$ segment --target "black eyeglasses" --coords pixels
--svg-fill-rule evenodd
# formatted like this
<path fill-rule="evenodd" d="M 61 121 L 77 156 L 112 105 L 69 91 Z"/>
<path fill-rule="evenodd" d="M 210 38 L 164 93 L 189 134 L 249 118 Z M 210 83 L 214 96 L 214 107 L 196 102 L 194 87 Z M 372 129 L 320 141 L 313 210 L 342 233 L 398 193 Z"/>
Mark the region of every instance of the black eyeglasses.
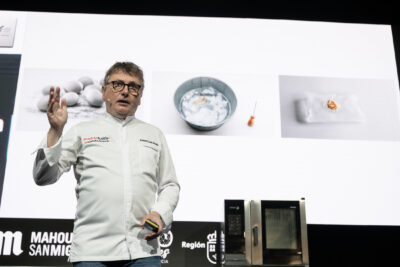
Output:
<path fill-rule="evenodd" d="M 121 81 L 111 81 L 106 84 L 112 84 L 112 88 L 113 92 L 120 92 L 127 86 L 129 93 L 133 94 L 134 95 L 138 95 L 140 90 L 142 87 L 142 85 L 138 84 L 134 83 L 136 82 L 131 82 L 128 84 L 125 83 Z"/>

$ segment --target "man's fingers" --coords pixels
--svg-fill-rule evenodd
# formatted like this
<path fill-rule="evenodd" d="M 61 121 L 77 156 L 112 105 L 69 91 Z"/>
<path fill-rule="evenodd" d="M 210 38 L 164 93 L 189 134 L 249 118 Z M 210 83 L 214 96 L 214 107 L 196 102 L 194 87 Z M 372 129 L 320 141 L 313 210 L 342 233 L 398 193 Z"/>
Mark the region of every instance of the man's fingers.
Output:
<path fill-rule="evenodd" d="M 59 108 L 60 94 L 60 89 L 58 86 L 56 89 L 52 86 L 50 89 L 49 97 L 48 106 L 47 110 L 50 114 L 57 110 Z"/>
<path fill-rule="evenodd" d="M 55 99 L 57 103 L 58 102 L 60 101 L 60 87 L 56 87 Z"/>
<path fill-rule="evenodd" d="M 47 108 L 47 112 L 50 112 L 52 110 L 52 106 L 54 94 L 54 87 L 51 87 L 49 92 L 49 96 Z"/>
<path fill-rule="evenodd" d="M 54 87 L 50 87 L 49 95 L 48 106 L 49 106 L 52 100 L 54 93 Z"/>
<path fill-rule="evenodd" d="M 60 87 L 56 87 L 55 92 L 53 96 L 52 105 L 53 106 L 52 110 L 54 111 L 58 110 L 58 109 L 60 106 Z"/>
<path fill-rule="evenodd" d="M 161 233 L 162 233 L 163 229 L 162 221 L 160 215 L 156 212 L 151 212 L 144 217 L 141 222 L 141 226 L 144 226 L 147 219 L 151 220 L 153 222 L 158 225 L 158 230 L 159 231 L 146 234 L 144 237 L 145 240 L 151 240 L 158 237 Z"/>
<path fill-rule="evenodd" d="M 66 100 L 67 99 L 63 98 L 61 100 L 61 109 L 66 109 L 67 105 L 66 104 Z"/>
<path fill-rule="evenodd" d="M 157 237 L 159 234 L 155 233 L 150 233 L 152 234 L 148 234 L 145 236 L 145 240 L 151 240 Z"/>

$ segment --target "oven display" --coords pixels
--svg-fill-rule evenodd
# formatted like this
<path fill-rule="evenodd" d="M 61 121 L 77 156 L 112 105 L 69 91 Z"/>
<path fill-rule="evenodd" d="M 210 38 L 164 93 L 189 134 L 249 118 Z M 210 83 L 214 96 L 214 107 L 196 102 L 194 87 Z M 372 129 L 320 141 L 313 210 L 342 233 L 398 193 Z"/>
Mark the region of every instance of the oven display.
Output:
<path fill-rule="evenodd" d="M 228 217 L 228 235 L 241 235 L 242 233 L 242 228 L 241 215 L 239 214 L 230 214 L 226 217 Z"/>

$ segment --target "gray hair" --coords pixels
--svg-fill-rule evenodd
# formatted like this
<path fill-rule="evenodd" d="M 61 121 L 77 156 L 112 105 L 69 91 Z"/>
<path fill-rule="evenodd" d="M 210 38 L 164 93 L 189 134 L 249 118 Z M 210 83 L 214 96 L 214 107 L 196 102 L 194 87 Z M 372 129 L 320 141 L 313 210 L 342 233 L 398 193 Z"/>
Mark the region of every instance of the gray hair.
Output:
<path fill-rule="evenodd" d="M 142 87 L 143 90 L 144 86 L 144 77 L 142 69 L 137 65 L 132 62 L 117 62 L 111 66 L 107 71 L 105 75 L 104 81 L 104 85 L 107 85 L 109 79 L 111 75 L 119 71 L 121 71 L 127 74 L 138 77 L 141 83 Z"/>

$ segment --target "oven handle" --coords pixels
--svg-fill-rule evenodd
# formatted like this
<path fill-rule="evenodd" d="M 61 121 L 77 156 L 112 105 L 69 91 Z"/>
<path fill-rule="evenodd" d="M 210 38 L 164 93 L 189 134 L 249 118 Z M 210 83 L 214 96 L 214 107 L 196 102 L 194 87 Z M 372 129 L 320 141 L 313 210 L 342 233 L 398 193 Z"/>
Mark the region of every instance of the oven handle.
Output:
<path fill-rule="evenodd" d="M 257 246 L 258 244 L 258 226 L 253 226 L 253 230 L 252 228 L 253 234 L 253 242 L 254 246 Z"/>

